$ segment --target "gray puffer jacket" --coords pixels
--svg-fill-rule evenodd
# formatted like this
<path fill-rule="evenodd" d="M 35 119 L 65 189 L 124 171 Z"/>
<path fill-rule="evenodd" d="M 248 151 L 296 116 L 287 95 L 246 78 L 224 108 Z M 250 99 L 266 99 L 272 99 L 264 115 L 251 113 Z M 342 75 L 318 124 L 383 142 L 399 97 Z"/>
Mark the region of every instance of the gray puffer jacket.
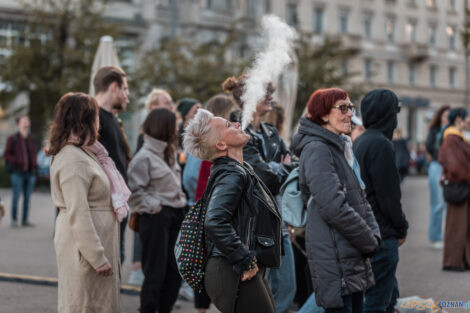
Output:
<path fill-rule="evenodd" d="M 317 304 L 325 308 L 339 308 L 344 306 L 342 296 L 366 290 L 374 285 L 374 278 L 369 258 L 378 251 L 380 236 L 380 231 L 370 206 L 357 178 L 344 156 L 344 139 L 305 118 L 302 117 L 299 130 L 292 142 L 292 150 L 300 159 L 299 176 L 300 188 L 305 196 L 313 195 L 313 201 L 309 201 L 306 231 L 306 246 L 308 258 Z"/>

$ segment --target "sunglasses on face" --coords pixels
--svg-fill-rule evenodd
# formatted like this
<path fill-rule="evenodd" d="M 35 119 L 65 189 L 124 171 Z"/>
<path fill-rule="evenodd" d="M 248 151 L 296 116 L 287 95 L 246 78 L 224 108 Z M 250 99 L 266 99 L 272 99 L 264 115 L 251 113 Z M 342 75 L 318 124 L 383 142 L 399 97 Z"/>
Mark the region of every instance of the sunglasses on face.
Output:
<path fill-rule="evenodd" d="M 345 104 L 341 104 L 341 105 L 334 106 L 332 107 L 340 110 L 342 114 L 347 114 L 350 109 L 352 113 L 355 113 L 355 109 L 354 105 L 350 104 L 349 105 Z"/>

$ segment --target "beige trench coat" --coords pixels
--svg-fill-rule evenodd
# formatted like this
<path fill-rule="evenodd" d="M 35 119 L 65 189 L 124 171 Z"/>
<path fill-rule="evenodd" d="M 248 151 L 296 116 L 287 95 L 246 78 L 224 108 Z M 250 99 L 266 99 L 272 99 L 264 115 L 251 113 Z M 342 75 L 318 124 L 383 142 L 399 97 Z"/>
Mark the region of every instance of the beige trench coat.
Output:
<path fill-rule="evenodd" d="M 67 145 L 55 157 L 51 166 L 51 194 L 54 205 L 60 209 L 56 222 L 54 244 L 56 252 L 58 268 L 58 313 L 94 313 L 121 312 L 119 296 L 120 269 L 119 254 L 119 224 L 112 208 L 109 181 L 106 175 L 94 155 L 72 145 Z M 95 270 L 105 264 L 109 260 L 113 270 L 113 275 L 108 277 L 99 276 Z"/>

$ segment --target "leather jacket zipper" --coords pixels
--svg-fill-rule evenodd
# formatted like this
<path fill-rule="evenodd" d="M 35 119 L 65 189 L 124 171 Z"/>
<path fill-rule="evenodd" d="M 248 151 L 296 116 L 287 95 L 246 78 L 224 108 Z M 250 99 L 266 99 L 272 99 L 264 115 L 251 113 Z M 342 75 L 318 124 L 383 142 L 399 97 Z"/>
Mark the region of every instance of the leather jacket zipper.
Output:
<path fill-rule="evenodd" d="M 250 245 L 252 230 L 253 218 L 250 218 L 248 224 L 248 232 L 246 238 L 246 247 L 247 245 L 248 249 L 250 249 Z"/>

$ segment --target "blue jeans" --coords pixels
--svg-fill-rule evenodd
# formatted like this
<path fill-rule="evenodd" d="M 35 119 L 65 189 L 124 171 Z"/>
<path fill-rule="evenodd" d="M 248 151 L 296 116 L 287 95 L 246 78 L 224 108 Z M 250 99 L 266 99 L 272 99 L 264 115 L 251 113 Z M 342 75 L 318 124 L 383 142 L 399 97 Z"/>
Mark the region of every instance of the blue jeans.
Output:
<path fill-rule="evenodd" d="M 343 300 L 344 306 L 343 308 L 325 309 L 325 313 L 362 313 L 363 311 L 364 293 L 362 292 L 358 292 L 350 295 L 342 296 Z"/>
<path fill-rule="evenodd" d="M 285 255 L 282 256 L 280 269 L 268 269 L 266 275 L 275 303 L 277 313 L 286 313 L 295 296 L 296 290 L 296 285 L 294 261 L 293 249 L 288 235 L 283 235 L 283 244 Z"/>
<path fill-rule="evenodd" d="M 369 313 L 384 312 L 389 313 L 394 312 L 394 307 L 397 301 L 399 295 L 398 288 L 398 284 L 395 277 L 399 257 L 398 248 L 398 241 L 394 238 L 390 238 L 382 240 L 379 251 L 375 257 L 371 260 L 375 281 L 375 285 L 365 293 L 364 313 Z"/>
<path fill-rule="evenodd" d="M 316 303 L 315 295 L 316 294 L 312 293 L 304 304 L 301 308 L 297 313 L 323 313 L 326 311 L 321 307 L 319 307 Z"/>
<path fill-rule="evenodd" d="M 431 207 L 430 216 L 428 237 L 430 242 L 435 242 L 443 240 L 442 236 L 442 232 L 443 214 L 447 206 L 444 200 L 443 196 L 443 192 L 442 188 L 440 184 L 440 179 L 442 171 L 442 166 L 436 161 L 432 161 L 430 165 L 428 170 L 428 174 L 430 193 L 430 199 Z"/>
<path fill-rule="evenodd" d="M 10 176 L 11 180 L 13 194 L 12 199 L 12 221 L 15 222 L 17 221 L 18 204 L 21 193 L 23 193 L 23 208 L 22 223 L 28 222 L 28 215 L 30 203 L 30 196 L 34 189 L 35 181 L 36 179 L 33 173 L 27 172 L 20 173 L 16 172 L 12 172 Z"/>

